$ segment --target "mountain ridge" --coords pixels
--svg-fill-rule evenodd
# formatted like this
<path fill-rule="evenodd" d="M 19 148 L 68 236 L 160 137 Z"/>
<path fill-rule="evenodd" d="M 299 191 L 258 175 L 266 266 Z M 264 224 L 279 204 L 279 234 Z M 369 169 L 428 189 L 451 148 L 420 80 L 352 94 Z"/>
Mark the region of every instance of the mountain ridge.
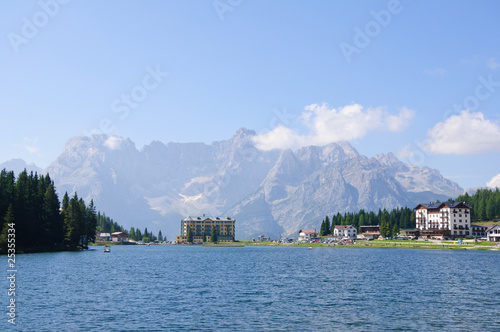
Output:
<path fill-rule="evenodd" d="M 86 200 L 92 198 L 97 206 L 126 227 L 137 226 L 159 229 L 171 239 L 180 231 L 180 220 L 189 215 L 229 215 L 237 219 L 236 239 L 249 239 L 262 234 L 275 237 L 282 235 L 295 235 L 300 228 L 317 227 L 322 217 L 335 213 L 412 205 L 423 199 L 427 201 L 457 196 L 464 191 L 459 185 L 445 178 L 436 170 L 425 167 L 420 168 L 400 161 L 390 152 L 369 158 L 360 154 L 347 142 L 332 143 L 321 146 L 309 146 L 294 150 L 259 151 L 254 144 L 255 131 L 240 128 L 230 139 L 210 143 L 165 143 L 154 141 L 138 150 L 132 140 L 116 136 L 97 135 L 90 137 L 75 137 L 69 140 L 60 155 L 45 170 L 54 180 L 60 194 L 76 192 Z"/>

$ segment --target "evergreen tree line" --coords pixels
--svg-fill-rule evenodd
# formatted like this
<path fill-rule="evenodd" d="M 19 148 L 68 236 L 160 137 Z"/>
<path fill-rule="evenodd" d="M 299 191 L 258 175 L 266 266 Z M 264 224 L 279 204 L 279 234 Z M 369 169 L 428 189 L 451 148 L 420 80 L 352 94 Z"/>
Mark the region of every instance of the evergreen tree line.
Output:
<path fill-rule="evenodd" d="M 334 225 L 353 225 L 360 233 L 360 226 L 379 225 L 381 226 L 381 236 L 392 236 L 398 234 L 400 229 L 408 229 L 416 227 L 414 210 L 410 208 L 405 207 L 391 210 L 390 212 L 385 209 L 379 209 L 378 214 L 373 211 L 367 212 L 362 209 L 358 213 L 348 212 L 342 214 L 338 213 L 332 217 L 326 216 L 321 223 L 320 232 L 320 236 L 333 235 Z"/>
<path fill-rule="evenodd" d="M 101 214 L 100 211 L 97 214 L 97 232 L 100 233 L 108 233 L 121 232 L 125 232 L 125 229 L 111 218 L 109 217 L 104 213 Z"/>
<path fill-rule="evenodd" d="M 8 229 L 13 223 L 15 231 L 15 243 L 16 249 L 40 250 L 63 249 L 75 250 L 78 246 L 86 247 L 89 242 L 95 241 L 96 225 L 97 220 L 95 207 L 92 200 L 88 206 L 76 194 L 71 198 L 65 193 L 61 206 L 54 184 L 49 175 L 42 175 L 24 170 L 16 179 L 13 171 L 8 172 L 4 169 L 0 173 L 0 250 L 6 250 L 8 241 Z"/>
<path fill-rule="evenodd" d="M 500 190 L 497 188 L 493 190 L 491 189 L 479 189 L 475 194 L 471 196 L 467 193 L 464 194 L 457 197 L 456 202 L 464 202 L 472 207 L 471 216 L 473 222 L 483 222 L 492 221 L 500 219 Z"/>
<path fill-rule="evenodd" d="M 147 227 L 145 228 L 143 232 L 142 233 L 138 227 L 137 229 L 133 227 L 132 226 L 129 233 L 126 229 L 124 232 L 128 234 L 129 239 L 131 239 L 135 241 L 142 241 L 146 243 L 157 241 L 162 242 L 167 240 L 166 236 L 163 236 L 162 232 L 160 229 L 157 236 L 154 235 L 152 231 L 148 231 Z"/>

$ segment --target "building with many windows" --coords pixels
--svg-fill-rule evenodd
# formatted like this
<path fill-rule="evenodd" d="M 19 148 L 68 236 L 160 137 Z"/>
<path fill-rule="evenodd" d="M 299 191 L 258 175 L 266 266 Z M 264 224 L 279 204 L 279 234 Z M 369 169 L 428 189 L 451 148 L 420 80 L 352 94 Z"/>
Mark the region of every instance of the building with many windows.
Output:
<path fill-rule="evenodd" d="M 357 230 L 354 226 L 350 225 L 335 225 L 334 228 L 333 234 L 334 236 L 345 237 L 354 238 L 354 240 L 357 236 Z"/>
<path fill-rule="evenodd" d="M 176 243 L 183 243 L 187 242 L 187 238 L 188 228 L 190 228 L 193 234 L 193 242 L 198 243 L 203 242 L 203 235 L 206 241 L 210 241 L 212 231 L 212 227 L 215 227 L 217 234 L 217 242 L 231 242 L 235 241 L 235 219 L 228 217 L 206 217 L 204 215 L 201 217 L 193 217 L 189 216 L 181 221 L 181 234 L 176 236 Z"/>
<path fill-rule="evenodd" d="M 472 235 L 471 218 L 471 206 L 463 202 L 454 203 L 450 202 L 443 202 L 445 203 L 431 204 L 425 204 L 421 203 L 414 208 L 416 211 L 416 227 L 420 232 L 420 236 L 429 237 L 463 237 Z"/>

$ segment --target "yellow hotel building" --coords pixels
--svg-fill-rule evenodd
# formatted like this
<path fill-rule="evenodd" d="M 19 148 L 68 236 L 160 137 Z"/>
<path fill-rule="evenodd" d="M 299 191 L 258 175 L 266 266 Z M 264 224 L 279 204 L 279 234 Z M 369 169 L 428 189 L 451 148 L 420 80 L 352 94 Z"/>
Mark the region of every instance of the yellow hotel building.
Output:
<path fill-rule="evenodd" d="M 211 237 L 212 227 L 215 226 L 217 233 L 217 238 L 218 242 L 235 242 L 235 219 L 228 217 L 192 217 L 190 216 L 181 221 L 181 234 L 176 236 L 177 243 L 187 242 L 187 231 L 189 226 L 193 233 L 193 242 L 198 243 L 203 242 L 203 234 L 205 234 L 207 243 L 209 242 Z"/>

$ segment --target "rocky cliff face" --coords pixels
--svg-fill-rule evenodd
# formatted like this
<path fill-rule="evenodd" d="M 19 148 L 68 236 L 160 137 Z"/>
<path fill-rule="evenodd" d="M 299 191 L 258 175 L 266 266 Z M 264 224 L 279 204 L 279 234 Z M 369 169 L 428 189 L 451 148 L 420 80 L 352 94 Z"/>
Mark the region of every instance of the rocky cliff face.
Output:
<path fill-rule="evenodd" d="M 289 150 L 264 152 L 256 149 L 253 143 L 255 132 L 242 128 L 230 139 L 210 144 L 196 143 L 163 143 L 155 141 L 139 150 L 131 140 L 112 136 L 75 137 L 67 143 L 61 155 L 46 170 L 55 181 L 59 194 L 76 192 L 86 200 L 93 198 L 97 207 L 126 227 L 137 226 L 155 230 L 159 229 L 171 239 L 179 232 L 181 218 L 203 214 L 236 217 L 237 239 L 249 239 L 262 234 L 275 237 L 295 234 L 301 228 L 317 228 L 323 217 L 332 213 L 415 205 L 421 199 L 445 199 L 464 192 L 456 183 L 443 178 L 437 170 L 421 168 L 403 163 L 390 153 L 370 158 L 361 155 L 347 142 L 335 143 L 324 146 L 312 146 L 293 151 Z"/>

